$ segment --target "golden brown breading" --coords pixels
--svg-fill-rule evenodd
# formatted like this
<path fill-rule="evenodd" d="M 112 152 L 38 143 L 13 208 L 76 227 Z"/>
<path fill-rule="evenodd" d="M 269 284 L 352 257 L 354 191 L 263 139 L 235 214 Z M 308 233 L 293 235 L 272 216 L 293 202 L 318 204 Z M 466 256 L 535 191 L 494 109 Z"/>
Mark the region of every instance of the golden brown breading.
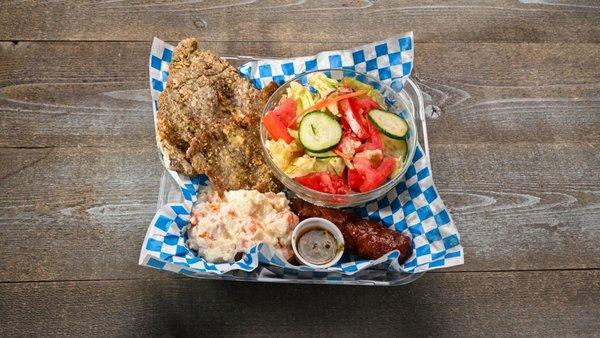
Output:
<path fill-rule="evenodd" d="M 281 185 L 264 162 L 259 135 L 260 113 L 274 87 L 268 86 L 263 95 L 246 79 L 242 78 L 234 67 L 211 52 L 199 49 L 195 39 L 186 39 L 181 41 L 175 49 L 166 88 L 159 98 L 159 110 L 157 114 L 157 137 L 164 156 L 165 163 L 169 168 L 188 176 L 204 173 L 218 190 L 256 189 L 262 192 L 281 190 Z"/>

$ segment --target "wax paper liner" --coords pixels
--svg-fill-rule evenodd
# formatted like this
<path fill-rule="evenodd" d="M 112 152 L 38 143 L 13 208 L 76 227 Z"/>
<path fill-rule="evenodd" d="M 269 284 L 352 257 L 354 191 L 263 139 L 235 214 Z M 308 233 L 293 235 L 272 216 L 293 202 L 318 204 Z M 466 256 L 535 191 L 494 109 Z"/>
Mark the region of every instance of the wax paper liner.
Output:
<path fill-rule="evenodd" d="M 463 264 L 463 249 L 460 243 L 460 236 L 447 209 L 434 186 L 428 159 L 419 145 L 403 180 L 383 197 L 353 210 L 362 217 L 380 221 L 387 227 L 411 236 L 414 248 L 412 255 L 404 264 L 397 264 L 398 251 L 393 251 L 376 260 L 354 260 L 346 255 L 337 265 L 326 269 L 316 269 L 288 264 L 270 245 L 260 244 L 249 249 L 238 262 L 226 263 L 209 263 L 187 246 L 187 230 L 191 209 L 199 191 L 209 184 L 205 175 L 189 178 L 170 170 L 170 174 L 180 187 L 184 202 L 180 204 L 168 204 L 158 210 L 147 232 L 140 255 L 140 264 L 160 269 L 192 276 L 211 274 L 221 275 L 238 270 L 250 272 L 262 265 L 274 272 L 283 276 L 321 279 L 330 276 L 349 276 L 372 269 L 413 273 Z M 322 52 L 312 56 L 283 59 L 265 59 L 249 62 L 239 67 L 240 73 L 260 89 L 273 80 L 280 84 L 306 71 L 330 68 L 344 68 L 366 73 L 381 80 L 397 91 L 401 91 L 406 78 L 411 74 L 413 58 L 413 32 L 347 50 Z M 158 97 L 165 87 L 174 47 L 156 38 L 153 42 L 150 58 L 150 81 L 154 118 L 158 109 Z"/>

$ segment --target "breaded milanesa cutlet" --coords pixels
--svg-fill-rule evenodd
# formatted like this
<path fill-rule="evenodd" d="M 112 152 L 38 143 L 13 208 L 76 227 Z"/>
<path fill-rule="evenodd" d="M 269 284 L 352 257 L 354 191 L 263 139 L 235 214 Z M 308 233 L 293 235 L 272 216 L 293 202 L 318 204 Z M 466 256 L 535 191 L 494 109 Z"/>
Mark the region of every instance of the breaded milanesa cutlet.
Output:
<path fill-rule="evenodd" d="M 265 163 L 262 155 L 259 131 L 260 121 L 260 113 L 274 87 L 270 86 L 261 93 L 246 79 L 242 78 L 234 67 L 208 50 L 198 49 L 198 42 L 194 38 L 182 40 L 175 48 L 169 76 L 165 90 L 159 97 L 157 119 L 157 138 L 164 155 L 164 160 L 167 167 L 188 176 L 204 173 L 219 191 L 243 189 L 255 189 L 261 192 L 273 191 L 278 192 L 282 187 Z"/>

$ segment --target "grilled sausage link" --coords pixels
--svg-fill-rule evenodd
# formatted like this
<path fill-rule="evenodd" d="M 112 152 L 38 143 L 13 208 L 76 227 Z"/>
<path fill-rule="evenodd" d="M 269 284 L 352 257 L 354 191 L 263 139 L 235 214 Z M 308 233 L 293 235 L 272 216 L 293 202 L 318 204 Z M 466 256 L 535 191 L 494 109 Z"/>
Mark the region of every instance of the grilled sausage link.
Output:
<path fill-rule="evenodd" d="M 412 252 L 412 246 L 411 239 L 407 236 L 393 230 L 387 228 L 378 223 L 360 218 L 354 214 L 335 209 L 320 207 L 310 204 L 298 198 L 293 198 L 291 204 L 291 208 L 298 216 L 302 220 L 313 217 L 319 217 L 327 219 L 336 225 L 342 233 L 344 238 L 346 250 L 350 253 L 355 254 L 362 258 L 369 259 L 376 259 L 393 250 L 398 250 L 400 254 L 398 259 L 401 264 L 409 257 Z"/>

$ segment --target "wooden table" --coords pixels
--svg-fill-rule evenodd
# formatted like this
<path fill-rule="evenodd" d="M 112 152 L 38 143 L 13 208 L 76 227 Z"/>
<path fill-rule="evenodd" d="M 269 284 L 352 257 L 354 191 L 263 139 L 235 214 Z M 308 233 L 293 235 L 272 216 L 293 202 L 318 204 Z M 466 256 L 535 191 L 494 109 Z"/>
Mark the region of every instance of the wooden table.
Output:
<path fill-rule="evenodd" d="M 13 0 L 0 3 L 0 319 L 0 335 L 194 335 L 435 335 L 600 335 L 600 70 L 600 4 L 595 0 L 446 1 L 438 5 L 428 1 L 343 1 L 339 2 L 267 1 L 150 3 L 113 1 L 42 2 Z M 440 108 L 428 122 L 434 179 L 458 226 L 465 247 L 466 265 L 430 273 L 411 285 L 390 288 L 271 284 L 194 280 L 136 265 L 145 231 L 155 211 L 161 167 L 154 140 L 147 70 L 150 42 L 153 36 L 174 42 L 191 35 L 221 55 L 297 56 L 369 42 L 412 29 L 416 40 L 414 77 Z"/>

